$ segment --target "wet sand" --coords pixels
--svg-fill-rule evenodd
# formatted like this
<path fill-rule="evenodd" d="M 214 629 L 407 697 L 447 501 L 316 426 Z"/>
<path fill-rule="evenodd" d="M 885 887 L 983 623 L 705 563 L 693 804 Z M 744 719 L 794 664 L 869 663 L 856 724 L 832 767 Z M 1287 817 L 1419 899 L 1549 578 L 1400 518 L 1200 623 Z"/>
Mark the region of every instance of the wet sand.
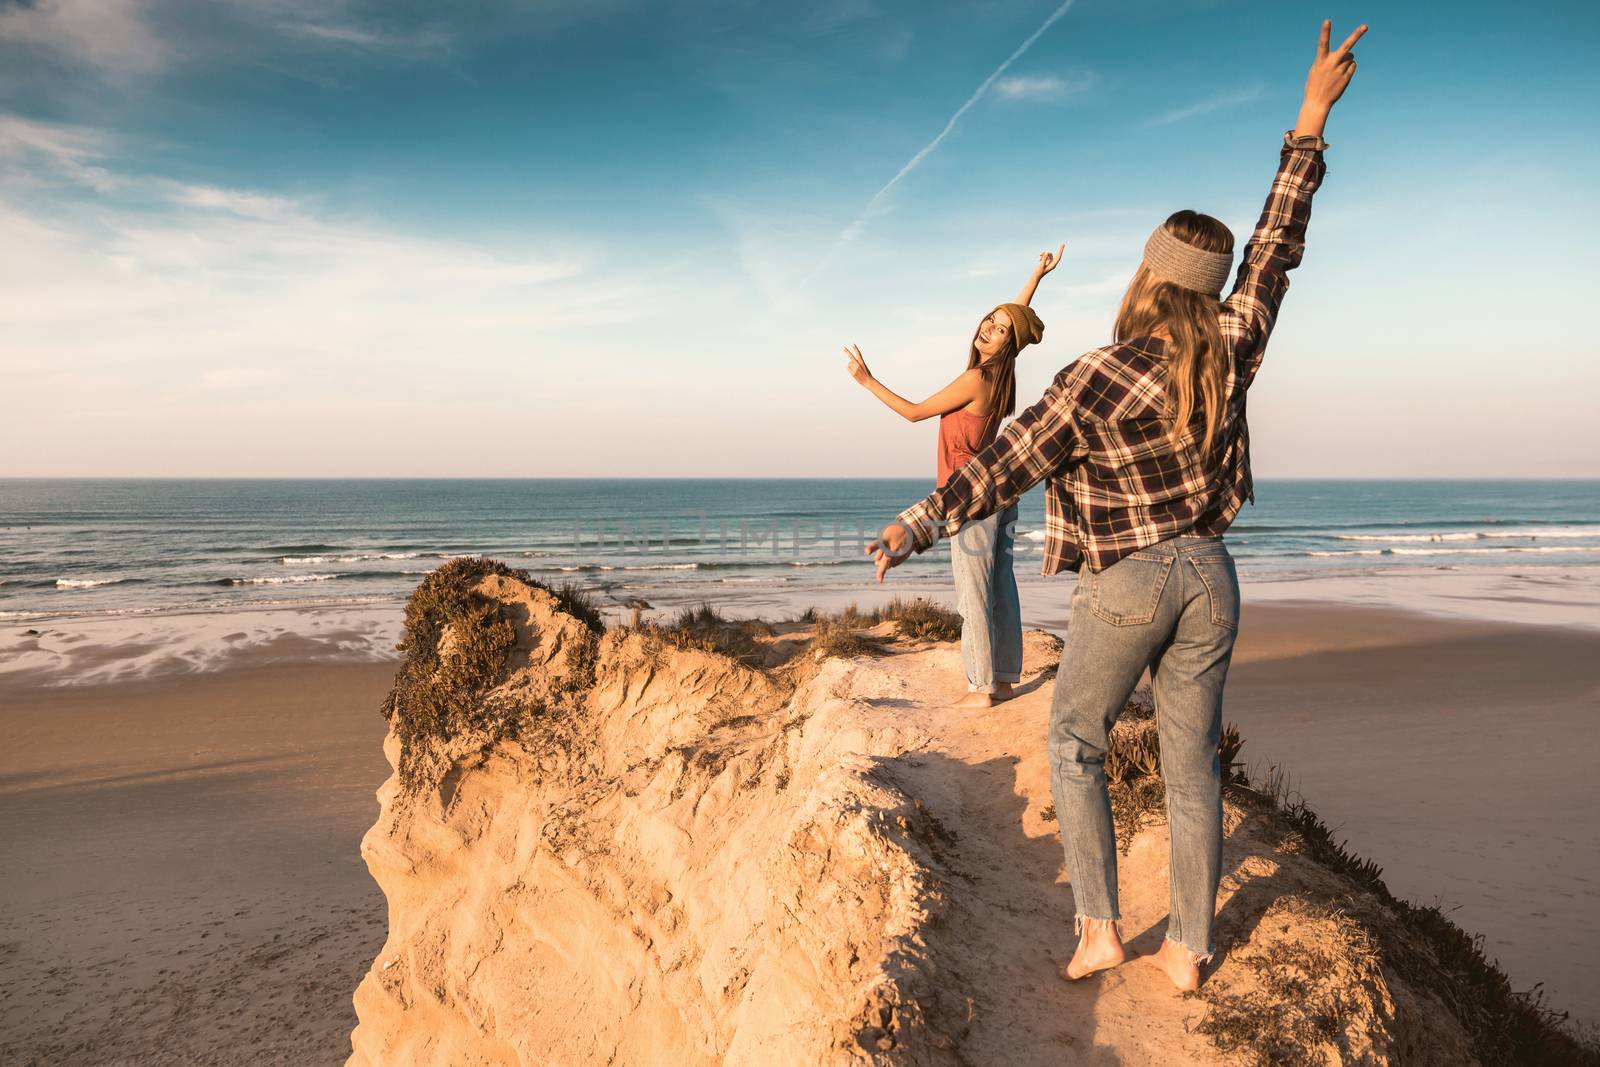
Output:
<path fill-rule="evenodd" d="M 1550 1005 L 1593 1024 L 1600 1021 L 1600 988 L 1594 964 L 1600 933 L 1600 776 L 1600 634 L 1590 631 L 1458 621 L 1351 607 L 1247 604 L 1224 715 L 1238 724 L 1247 744 L 1240 756 L 1257 772 L 1278 764 L 1314 810 L 1362 855 L 1378 863 L 1392 892 L 1418 902 L 1442 903 L 1461 927 L 1484 935 L 1486 954 L 1498 960 L 1520 990 L 1542 981 Z"/>
<path fill-rule="evenodd" d="M 349 995 L 384 939 L 384 902 L 359 857 L 359 838 L 378 814 L 374 791 L 387 774 L 378 704 L 392 677 L 393 664 L 264 667 L 91 687 L 0 690 L 0 856 L 0 1064 L 342 1063 L 355 1020 Z"/>
<path fill-rule="evenodd" d="M 384 903 L 361 863 L 357 842 L 378 812 L 373 793 L 387 773 L 378 706 L 394 664 L 277 664 L 160 679 L 58 688 L 0 684 L 0 855 L 0 1063 L 341 1063 L 354 1019 L 349 996 L 384 939 Z M 1396 893 L 1457 906 L 1456 921 L 1485 933 L 1488 946 L 1523 988 L 1543 980 L 1555 1006 L 1600 1019 L 1600 988 L 1587 977 L 1600 930 L 1592 904 L 1600 879 L 1594 766 L 1600 754 L 1600 633 L 1449 620 L 1366 608 L 1247 603 L 1226 711 L 1248 740 L 1242 757 L 1258 767 L 1281 763 L 1327 822 L 1342 826 L 1357 851 L 1378 861 Z"/>

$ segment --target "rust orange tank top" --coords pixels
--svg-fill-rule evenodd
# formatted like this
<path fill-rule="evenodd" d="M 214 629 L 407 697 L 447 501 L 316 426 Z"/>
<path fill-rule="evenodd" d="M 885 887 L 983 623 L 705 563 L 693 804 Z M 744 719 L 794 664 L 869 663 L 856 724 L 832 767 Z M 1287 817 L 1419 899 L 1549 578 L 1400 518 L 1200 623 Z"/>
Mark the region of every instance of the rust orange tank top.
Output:
<path fill-rule="evenodd" d="M 937 443 L 937 483 L 940 488 L 977 453 L 994 440 L 997 432 L 999 420 L 997 411 L 982 415 L 970 414 L 964 409 L 941 416 L 939 425 Z"/>

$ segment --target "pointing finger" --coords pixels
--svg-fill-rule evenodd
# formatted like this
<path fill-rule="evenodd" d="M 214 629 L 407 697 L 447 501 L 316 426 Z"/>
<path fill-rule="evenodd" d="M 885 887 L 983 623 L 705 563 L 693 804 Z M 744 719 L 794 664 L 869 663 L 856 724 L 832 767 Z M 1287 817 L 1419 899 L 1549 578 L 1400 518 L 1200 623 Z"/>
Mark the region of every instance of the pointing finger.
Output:
<path fill-rule="evenodd" d="M 1319 58 L 1328 54 L 1331 31 L 1331 20 L 1325 19 L 1322 24 L 1320 32 L 1317 53 Z"/>

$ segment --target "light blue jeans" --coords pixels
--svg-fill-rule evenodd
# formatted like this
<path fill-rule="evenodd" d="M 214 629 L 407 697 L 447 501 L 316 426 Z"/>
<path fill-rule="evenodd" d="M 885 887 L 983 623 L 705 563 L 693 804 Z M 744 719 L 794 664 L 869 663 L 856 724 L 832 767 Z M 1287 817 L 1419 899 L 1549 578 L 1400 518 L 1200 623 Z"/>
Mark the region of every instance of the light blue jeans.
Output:
<path fill-rule="evenodd" d="M 961 643 L 963 665 L 971 692 L 993 693 L 997 682 L 1018 683 L 1022 665 L 1022 640 L 1019 597 L 1013 569 L 1014 529 L 1018 510 L 1014 504 L 989 517 L 963 525 L 950 546 L 958 609 L 963 621 Z"/>
<path fill-rule="evenodd" d="M 1170 908 L 1166 935 L 1203 961 L 1211 956 L 1210 936 L 1221 865 L 1221 771 L 1218 750 L 1223 690 L 1238 627 L 1239 597 L 1235 566 L 1221 538 L 1184 535 L 1135 552 L 1097 574 L 1084 567 L 1074 593 L 1068 630 L 1053 697 L 1048 736 L 1053 791 L 1080 931 L 1083 918 L 1118 920 L 1117 850 L 1103 766 L 1110 729 L 1147 667 L 1151 673 L 1170 832 Z"/>

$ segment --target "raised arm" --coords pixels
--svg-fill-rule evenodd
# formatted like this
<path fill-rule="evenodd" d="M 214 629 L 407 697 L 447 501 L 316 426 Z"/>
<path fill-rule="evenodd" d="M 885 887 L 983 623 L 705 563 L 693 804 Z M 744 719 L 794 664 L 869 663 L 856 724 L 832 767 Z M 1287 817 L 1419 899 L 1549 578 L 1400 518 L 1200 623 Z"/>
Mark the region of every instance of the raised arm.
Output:
<path fill-rule="evenodd" d="M 987 517 L 1019 499 L 1029 489 L 1085 453 L 1084 440 L 1076 419 L 1077 399 L 1088 371 L 1089 361 L 1084 358 L 1060 372 L 1040 400 L 1017 417 L 987 446 L 955 473 L 945 485 L 900 514 L 867 549 L 877 562 L 877 579 L 881 582 L 886 571 L 916 552 L 927 550 L 941 537 L 954 535 L 965 522 Z"/>
<path fill-rule="evenodd" d="M 1346 89 L 1357 67 L 1352 47 L 1366 31 L 1366 25 L 1359 26 L 1336 51 L 1329 52 L 1331 24 L 1325 20 L 1321 28 L 1317 52 L 1309 74 L 1304 97 L 1295 129 L 1285 137 L 1278 169 L 1258 223 L 1244 251 L 1234 289 L 1224 302 L 1223 331 L 1233 342 L 1242 383 L 1248 385 L 1260 364 L 1268 339 L 1289 284 L 1288 273 L 1302 262 L 1312 199 L 1325 174 L 1323 133 L 1330 110 Z"/>
<path fill-rule="evenodd" d="M 843 349 L 848 359 L 847 370 L 855 381 L 865 387 L 887 406 L 908 421 L 919 422 L 931 417 L 947 414 L 966 406 L 979 396 L 982 382 L 979 370 L 975 368 L 968 369 L 937 392 L 920 403 L 910 401 L 889 389 L 871 374 L 858 347 L 851 344 Z"/>
<path fill-rule="evenodd" d="M 1030 305 L 1038 285 L 1045 275 L 1054 270 L 1061 262 L 1064 257 L 1064 242 L 1054 254 L 1045 251 L 1040 253 L 1038 265 L 1034 269 L 1020 291 L 1016 303 L 1026 306 Z"/>
<path fill-rule="evenodd" d="M 1324 20 L 1320 32 L 1316 57 L 1308 75 L 1303 101 L 1294 133 L 1296 137 L 1321 136 L 1332 108 L 1342 96 L 1353 77 L 1357 66 L 1353 47 L 1367 32 L 1368 26 L 1364 24 L 1358 26 L 1335 51 L 1330 52 L 1331 20 Z"/>

